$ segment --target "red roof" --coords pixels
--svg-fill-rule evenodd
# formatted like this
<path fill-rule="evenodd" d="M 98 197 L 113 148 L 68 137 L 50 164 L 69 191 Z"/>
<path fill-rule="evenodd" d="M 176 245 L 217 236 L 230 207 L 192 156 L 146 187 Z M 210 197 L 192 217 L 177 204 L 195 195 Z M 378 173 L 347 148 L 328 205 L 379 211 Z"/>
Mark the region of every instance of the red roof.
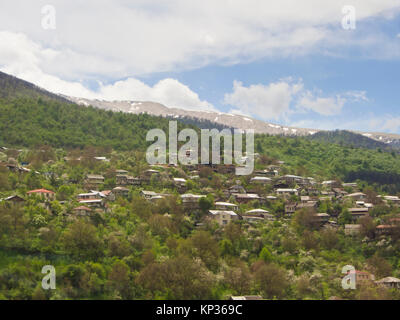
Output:
<path fill-rule="evenodd" d="M 37 189 L 29 191 L 28 190 L 27 194 L 38 193 L 44 193 L 55 194 L 53 193 L 55 192 L 44 189 Z"/>
<path fill-rule="evenodd" d="M 74 208 L 74 210 L 80 210 L 91 211 L 91 209 L 87 207 L 83 206 L 79 206 L 79 207 Z"/>
<path fill-rule="evenodd" d="M 393 228 L 393 226 L 391 225 L 379 225 L 375 228 L 380 229 Z"/>

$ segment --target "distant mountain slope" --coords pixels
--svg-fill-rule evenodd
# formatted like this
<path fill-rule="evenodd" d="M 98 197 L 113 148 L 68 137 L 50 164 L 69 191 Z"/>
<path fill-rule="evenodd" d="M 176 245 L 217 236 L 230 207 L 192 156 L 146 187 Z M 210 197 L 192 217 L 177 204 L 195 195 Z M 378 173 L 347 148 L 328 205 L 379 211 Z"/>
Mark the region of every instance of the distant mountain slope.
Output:
<path fill-rule="evenodd" d="M 329 143 L 334 143 L 346 146 L 350 146 L 354 147 L 370 149 L 379 149 L 387 151 L 392 151 L 394 147 L 388 145 L 383 142 L 377 141 L 361 134 L 356 133 L 344 130 L 336 130 L 334 131 L 320 131 L 313 135 L 307 137 L 307 139 Z"/>
<path fill-rule="evenodd" d="M 137 114 L 144 113 L 160 116 L 184 120 L 185 118 L 198 119 L 201 121 L 206 120 L 217 125 L 215 127 L 221 126 L 230 128 L 247 129 L 254 129 L 256 133 L 264 134 L 290 136 L 308 136 L 316 134 L 318 132 L 330 132 L 325 130 L 309 129 L 284 126 L 271 123 L 259 120 L 249 117 L 241 115 L 210 111 L 192 110 L 187 110 L 176 108 L 169 108 L 159 103 L 142 101 L 116 101 L 94 100 L 71 97 L 64 97 L 79 104 L 88 106 L 91 105 L 103 109 Z M 353 132 L 360 134 L 367 138 L 392 146 L 400 146 L 400 135 L 396 134 Z"/>
<path fill-rule="evenodd" d="M 49 100 L 66 102 L 70 102 L 70 101 L 59 95 L 51 93 L 29 82 L 20 79 L 2 72 L 0 72 L 0 98 L 3 101 L 22 97 L 25 98 L 31 98 L 36 99 L 40 98 L 44 100 Z"/>
<path fill-rule="evenodd" d="M 64 97 L 76 103 L 87 106 L 91 105 L 103 109 L 136 114 L 146 113 L 158 116 L 168 117 L 177 119 L 184 118 L 195 118 L 212 122 L 225 127 L 243 129 L 254 129 L 256 133 L 264 133 L 274 135 L 290 135 L 303 136 L 316 133 L 319 130 L 315 130 L 300 128 L 296 128 L 277 125 L 245 116 L 214 111 L 188 110 L 176 108 L 169 108 L 159 103 L 144 101 L 116 101 L 94 100 L 70 97 Z"/>

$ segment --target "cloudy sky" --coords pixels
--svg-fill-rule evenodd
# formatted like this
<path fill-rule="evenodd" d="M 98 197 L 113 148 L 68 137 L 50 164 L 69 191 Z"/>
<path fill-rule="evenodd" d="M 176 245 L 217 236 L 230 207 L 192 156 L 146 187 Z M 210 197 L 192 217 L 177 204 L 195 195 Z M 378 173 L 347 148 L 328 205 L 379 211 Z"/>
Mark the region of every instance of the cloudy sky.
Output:
<path fill-rule="evenodd" d="M 341 128 L 400 133 L 400 0 L 273 0 L 204 0 L 200 1 L 188 0 L 78 0 L 74 1 L 58 0 L 1 0 L 0 5 L 0 70 L 32 82 L 53 92 L 74 96 L 112 100 L 141 100 L 161 102 L 167 106 L 198 110 L 216 110 L 247 115 L 263 120 L 286 125 L 325 129 Z"/>

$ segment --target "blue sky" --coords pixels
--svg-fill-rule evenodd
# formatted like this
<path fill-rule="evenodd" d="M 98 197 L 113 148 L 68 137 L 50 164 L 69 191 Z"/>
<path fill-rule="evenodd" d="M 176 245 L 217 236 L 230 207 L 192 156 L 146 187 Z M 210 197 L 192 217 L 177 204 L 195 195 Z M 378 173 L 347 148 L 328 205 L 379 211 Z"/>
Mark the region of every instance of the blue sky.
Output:
<path fill-rule="evenodd" d="M 55 0 L 49 8 L 46 1 L 6 0 L 0 4 L 0 70 L 28 80 L 53 92 L 81 97 L 114 100 L 156 101 L 171 107 L 245 114 L 261 120 L 287 125 L 323 129 L 346 129 L 400 133 L 400 0 L 353 0 L 351 4 L 354 11 L 342 10 L 349 2 L 340 0 L 268 1 L 249 0 L 193 1 L 172 0 L 168 2 L 149 0 L 123 1 L 89 0 L 78 6 L 63 0 Z M 341 22 L 350 22 L 355 17 L 355 29 L 345 30 Z M 20 11 L 22 5 L 27 9 Z"/>

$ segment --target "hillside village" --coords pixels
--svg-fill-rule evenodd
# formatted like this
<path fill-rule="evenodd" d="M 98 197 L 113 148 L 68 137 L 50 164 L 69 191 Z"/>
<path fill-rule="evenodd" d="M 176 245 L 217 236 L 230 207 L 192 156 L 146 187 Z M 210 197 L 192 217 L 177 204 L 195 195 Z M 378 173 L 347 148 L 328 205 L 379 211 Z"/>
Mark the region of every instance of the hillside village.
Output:
<path fill-rule="evenodd" d="M 168 297 L 179 298 L 194 298 L 268 299 L 276 297 L 335 299 L 362 297 L 396 297 L 400 284 L 400 272 L 380 255 L 372 254 L 376 249 L 387 255 L 396 251 L 400 234 L 400 198 L 396 195 L 380 194 L 360 183 L 318 179 L 290 174 L 292 170 L 282 161 L 256 155 L 256 169 L 251 176 L 235 176 L 235 165 L 147 165 L 139 153 L 131 154 L 109 151 L 104 155 L 92 150 L 68 152 L 47 147 L 35 150 L 16 150 L 2 147 L 0 167 L 1 205 L 0 221 L 2 221 L 0 244 L 1 248 L 35 254 L 67 254 L 83 263 L 87 259 L 95 261 L 105 256 L 96 246 L 105 248 L 107 256 L 115 258 L 110 272 L 121 272 L 143 290 L 142 295 L 136 297 L 131 288 L 121 284 L 118 277 L 104 282 L 112 287 L 111 293 L 126 298 L 154 297 L 162 289 L 140 281 L 152 267 L 157 269 L 168 256 L 179 256 L 185 253 L 198 259 L 198 267 L 209 275 L 215 283 L 222 283 L 217 297 L 209 291 L 199 296 L 195 287 L 193 296 L 182 296 L 179 290 Z M 358 288 L 354 293 L 340 289 L 341 267 L 354 263 Z M 353 248 L 353 243 L 372 256 L 368 261 L 360 261 L 346 254 L 351 259 L 335 265 L 335 257 Z M 326 250 L 324 259 L 330 262 L 329 270 L 314 271 L 322 248 Z M 64 295 L 87 297 L 95 294 L 89 290 L 71 288 L 64 291 Z M 197 242 L 184 243 L 195 236 L 208 248 L 197 247 Z M 297 256 L 303 267 L 293 266 L 289 256 Z M 83 229 L 96 233 L 95 239 L 85 238 Z M 8 284 L 4 277 L 0 277 L 0 293 Z M 64 274 L 62 286 L 71 286 L 70 279 Z M 277 284 L 269 277 L 274 274 L 283 279 Z M 33 297 L 45 294 L 36 288 Z M 255 285 L 242 284 L 254 278 Z M 138 232 L 144 237 L 138 246 Z M 130 261 L 135 254 L 141 262 Z M 70 234 L 59 235 L 67 227 Z"/>

